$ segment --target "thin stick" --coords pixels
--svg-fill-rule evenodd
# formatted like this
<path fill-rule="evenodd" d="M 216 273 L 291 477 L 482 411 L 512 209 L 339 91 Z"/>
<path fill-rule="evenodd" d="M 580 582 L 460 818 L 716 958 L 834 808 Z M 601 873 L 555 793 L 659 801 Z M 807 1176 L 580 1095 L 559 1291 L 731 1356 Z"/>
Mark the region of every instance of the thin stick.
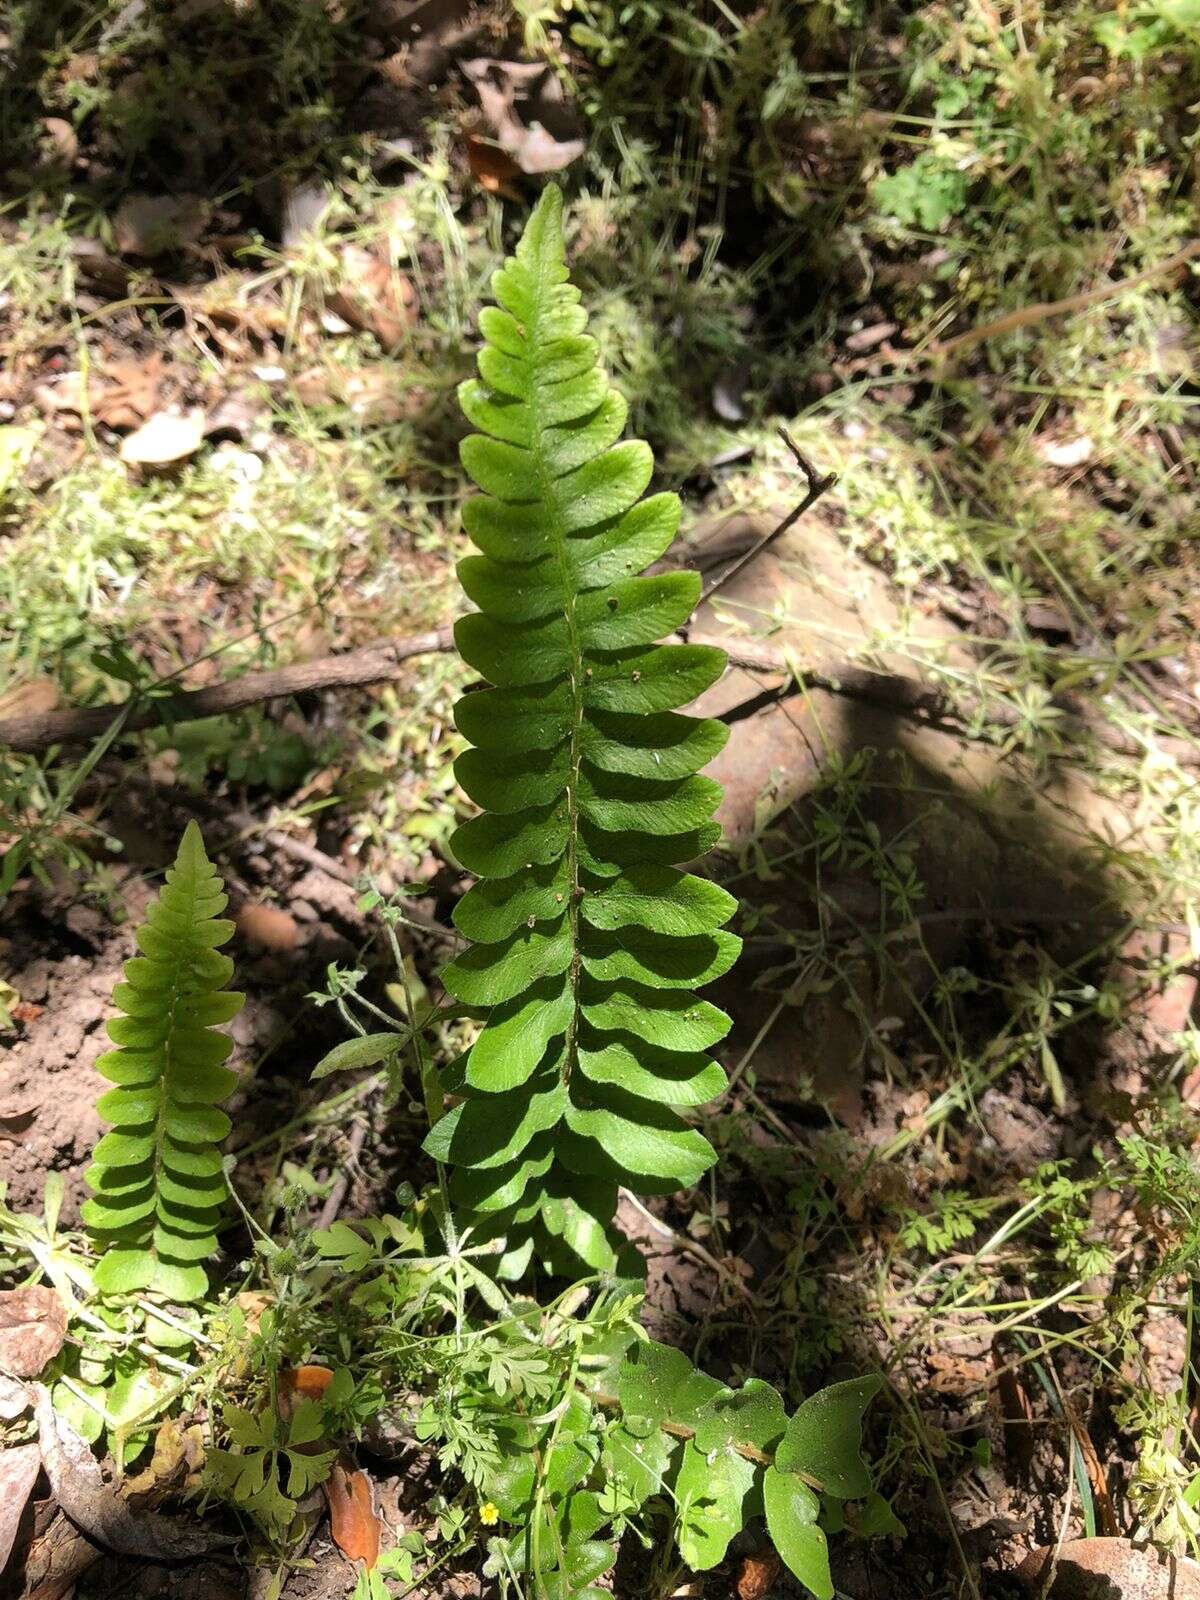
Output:
<path fill-rule="evenodd" d="M 771 530 L 734 561 L 731 566 L 704 587 L 700 600 L 705 600 L 727 583 L 748 563 L 789 530 L 814 503 L 838 482 L 837 473 L 821 475 L 784 427 L 779 427 L 778 432 L 790 451 L 806 480 L 807 491 L 803 499 Z"/>

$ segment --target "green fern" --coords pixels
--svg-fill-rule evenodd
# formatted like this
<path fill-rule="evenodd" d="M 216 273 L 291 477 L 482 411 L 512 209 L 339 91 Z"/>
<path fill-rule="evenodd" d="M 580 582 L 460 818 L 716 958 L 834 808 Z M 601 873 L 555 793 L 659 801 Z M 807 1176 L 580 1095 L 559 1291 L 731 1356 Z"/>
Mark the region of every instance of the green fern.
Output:
<path fill-rule="evenodd" d="M 672 1108 L 706 1103 L 723 1088 L 724 1073 L 702 1053 L 726 1033 L 729 1019 L 692 992 L 730 969 L 741 942 L 723 929 L 737 903 L 720 887 L 675 869 L 714 845 L 720 785 L 696 774 L 726 742 L 723 724 L 677 713 L 722 674 L 725 654 L 714 648 L 657 643 L 689 619 L 701 587 L 695 573 L 636 576 L 665 554 L 677 530 L 681 506 L 673 493 L 642 498 L 654 465 L 643 441 L 619 442 L 627 407 L 604 377 L 564 262 L 560 193 L 546 189 L 515 253 L 492 280 L 498 306 L 482 311 L 479 373 L 459 390 L 463 411 L 480 432 L 464 440 L 461 460 L 484 494 L 466 502 L 463 524 L 480 551 L 459 563 L 460 582 L 478 609 L 456 626 L 459 652 L 492 685 L 459 699 L 455 720 L 471 747 L 455 764 L 461 786 L 485 813 L 460 827 L 451 844 L 461 865 L 480 879 L 460 901 L 454 920 L 471 945 L 444 972 L 445 987 L 485 1023 L 474 1047 L 448 1073 L 445 1087 L 463 1098 L 431 1131 L 425 1149 L 453 1167 L 452 1196 L 509 1238 L 508 1271 L 517 1272 L 535 1245 L 549 1262 L 568 1250 L 596 1270 L 612 1267 L 611 1223 L 619 1184 L 650 1194 L 693 1184 L 715 1159 L 711 1148 Z"/>
<path fill-rule="evenodd" d="M 96 1288 L 113 1294 L 149 1289 L 181 1302 L 200 1299 L 208 1287 L 203 1261 L 216 1249 L 216 1229 L 226 1192 L 219 1142 L 230 1132 L 230 1121 L 217 1105 L 232 1090 L 236 1076 L 223 1065 L 232 1048 L 231 1039 L 212 1030 L 238 1013 L 244 996 L 222 990 L 232 974 L 232 961 L 216 949 L 230 938 L 234 924 L 218 918 L 227 903 L 220 879 L 207 857 L 195 822 L 188 825 L 161 895 L 136 935 L 141 954 L 125 964 L 125 982 L 117 985 L 112 998 L 123 1014 L 107 1024 L 115 1048 L 98 1059 L 97 1070 L 116 1086 L 99 1099 L 97 1110 L 112 1127 L 98 1143 L 85 1178 L 94 1195 L 83 1205 L 83 1220 L 103 1254 L 95 1272 Z"/>

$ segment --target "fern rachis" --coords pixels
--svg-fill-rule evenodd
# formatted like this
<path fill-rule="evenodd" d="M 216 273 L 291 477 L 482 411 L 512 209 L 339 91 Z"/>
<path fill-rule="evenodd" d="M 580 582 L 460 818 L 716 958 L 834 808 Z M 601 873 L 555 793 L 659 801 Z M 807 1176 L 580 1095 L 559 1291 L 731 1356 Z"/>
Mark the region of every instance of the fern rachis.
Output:
<path fill-rule="evenodd" d="M 658 642 L 688 619 L 700 592 L 695 573 L 639 576 L 668 549 L 677 529 L 680 503 L 669 493 L 642 498 L 653 468 L 645 443 L 619 440 L 627 408 L 604 378 L 564 263 L 558 190 L 550 188 L 533 214 L 515 255 L 493 279 L 498 305 L 481 314 L 480 378 L 459 391 L 463 410 L 479 431 L 463 441 L 462 462 L 483 494 L 467 502 L 463 523 L 479 551 L 459 564 L 462 585 L 478 609 L 457 624 L 458 650 L 490 685 L 460 699 L 455 720 L 470 745 L 455 767 L 465 793 L 485 810 L 458 830 L 452 845 L 459 862 L 479 879 L 456 907 L 455 923 L 472 944 L 443 974 L 447 988 L 482 1020 L 484 1030 L 445 1084 L 464 1099 L 430 1132 L 428 1151 L 455 1167 L 455 1196 L 524 1246 L 555 1256 L 558 1241 L 596 1268 L 613 1264 L 607 1232 L 620 1183 L 646 1194 L 690 1184 L 712 1163 L 712 1149 L 671 1107 L 703 1104 L 724 1086 L 722 1070 L 702 1053 L 726 1032 L 727 1018 L 691 993 L 730 968 L 740 942 L 723 929 L 736 905 L 725 890 L 676 869 L 713 845 L 719 786 L 697 774 L 725 742 L 723 725 L 678 712 L 724 670 L 722 651 Z"/>

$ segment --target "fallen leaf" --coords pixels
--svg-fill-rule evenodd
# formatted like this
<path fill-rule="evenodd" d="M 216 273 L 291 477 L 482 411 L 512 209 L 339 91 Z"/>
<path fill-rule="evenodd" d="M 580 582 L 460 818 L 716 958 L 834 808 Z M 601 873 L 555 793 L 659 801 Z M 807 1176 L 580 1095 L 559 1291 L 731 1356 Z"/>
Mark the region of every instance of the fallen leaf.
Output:
<path fill-rule="evenodd" d="M 121 203 L 114 217 L 114 237 L 119 252 L 143 258 L 151 258 L 178 251 L 198 240 L 207 224 L 210 208 L 204 200 L 195 195 L 157 196 L 133 194 Z"/>
<path fill-rule="evenodd" d="M 141 1472 L 125 1480 L 121 1487 L 122 1497 L 139 1506 L 158 1503 L 171 1493 L 184 1487 L 202 1468 L 205 1456 L 202 1426 L 194 1424 L 185 1429 L 175 1419 L 165 1419 L 157 1430 L 151 1460 Z"/>
<path fill-rule="evenodd" d="M 24 1509 L 41 1467 L 41 1454 L 37 1443 L 27 1443 L 0 1451 L 0 1574 L 4 1571 L 13 1548 Z"/>
<path fill-rule="evenodd" d="M 132 1510 L 106 1481 L 89 1446 L 54 1409 L 49 1391 L 40 1383 L 33 1388 L 42 1460 L 56 1499 L 70 1520 L 97 1544 L 114 1553 L 158 1561 L 190 1559 L 228 1546 L 236 1540 L 192 1527 L 179 1518 Z"/>
<path fill-rule="evenodd" d="M 324 1487 L 329 1505 L 331 1533 L 338 1547 L 350 1562 L 362 1560 L 369 1570 L 378 1562 L 381 1545 L 382 1521 L 374 1506 L 371 1481 L 365 1472 L 356 1468 L 346 1458 L 338 1458 Z"/>
<path fill-rule="evenodd" d="M 559 171 L 583 155 L 586 148 L 573 107 L 567 102 L 561 81 L 549 66 L 542 64 L 478 58 L 461 62 L 462 69 L 474 86 L 485 119 L 501 151 L 509 155 L 522 173 L 533 175 Z"/>
<path fill-rule="evenodd" d="M 416 297 L 410 281 L 389 263 L 362 246 L 347 243 L 339 252 L 342 274 L 342 285 L 330 299 L 330 307 L 354 327 L 373 334 L 387 350 L 400 342 L 416 317 Z"/>
<path fill-rule="evenodd" d="M 513 180 L 521 177 L 521 170 L 510 156 L 494 142 L 469 134 L 466 139 L 467 160 L 472 176 L 483 190 L 518 201 L 522 197 Z"/>
<path fill-rule="evenodd" d="M 737 1600 L 763 1600 L 774 1583 L 780 1569 L 780 1559 L 772 1552 L 745 1557 L 737 1582 Z"/>
<path fill-rule="evenodd" d="M 334 1376 L 332 1369 L 321 1365 L 312 1364 L 279 1371 L 277 1383 L 277 1408 L 281 1416 L 287 1419 L 302 1400 L 321 1400 Z"/>
<path fill-rule="evenodd" d="M 67 1315 L 63 1302 L 53 1289 L 43 1286 L 33 1286 L 0 1293 L 0 1368 L 13 1377 L 26 1378 L 37 1376 L 62 1347 L 67 1330 Z"/>
<path fill-rule="evenodd" d="M 0 715 L 5 717 L 42 714 L 53 710 L 59 705 L 59 690 L 54 680 L 47 677 L 38 677 L 16 685 L 0 694 Z"/>
<path fill-rule="evenodd" d="M 252 902 L 241 906 L 234 919 L 239 933 L 247 941 L 272 951 L 284 951 L 294 949 L 299 939 L 299 928 L 293 917 L 279 907 Z"/>
<path fill-rule="evenodd" d="M 1096 1537 L 1067 1541 L 1058 1552 L 1054 1580 L 1048 1592 L 1042 1586 L 1056 1554 L 1053 1546 L 1032 1551 L 1017 1567 L 1015 1577 L 1041 1600 L 1200 1600 L 1200 1565 L 1187 1558 L 1176 1558 L 1120 1537 Z"/>
<path fill-rule="evenodd" d="M 147 358 L 119 357 L 108 361 L 102 366 L 100 391 L 93 403 L 93 413 L 97 420 L 114 429 L 134 428 L 153 415 L 158 405 L 164 366 L 162 355 L 157 351 Z"/>
<path fill-rule="evenodd" d="M 165 466 L 187 459 L 199 449 L 204 437 L 204 414 L 200 409 L 194 408 L 183 416 L 165 412 L 157 413 L 121 443 L 120 458 L 128 464 L 143 466 Z"/>

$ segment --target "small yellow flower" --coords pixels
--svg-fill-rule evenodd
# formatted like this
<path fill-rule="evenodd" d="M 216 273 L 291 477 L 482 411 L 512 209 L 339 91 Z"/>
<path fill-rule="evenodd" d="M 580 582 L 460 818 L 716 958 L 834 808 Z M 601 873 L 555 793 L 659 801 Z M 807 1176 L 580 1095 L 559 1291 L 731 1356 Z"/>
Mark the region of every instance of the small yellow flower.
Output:
<path fill-rule="evenodd" d="M 493 1526 L 498 1523 L 500 1514 L 497 1506 L 489 1500 L 481 1506 L 479 1515 L 481 1523 L 486 1526 Z"/>

